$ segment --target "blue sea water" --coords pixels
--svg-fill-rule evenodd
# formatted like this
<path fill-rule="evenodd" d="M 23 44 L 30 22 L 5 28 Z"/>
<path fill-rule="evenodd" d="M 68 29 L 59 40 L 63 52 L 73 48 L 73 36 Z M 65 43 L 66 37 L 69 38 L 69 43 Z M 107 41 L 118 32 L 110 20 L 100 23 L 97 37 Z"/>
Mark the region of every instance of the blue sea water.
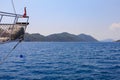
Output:
<path fill-rule="evenodd" d="M 4 62 L 5 63 L 0 64 L 0 80 L 120 80 L 120 43 L 89 43 L 69 42 L 23 42 L 12 52 Z M 12 48 L 16 43 L 8 43 L 6 44 L 1 44 L 0 47 L 0 60 L 2 61 L 5 56 L 9 53 Z M 22 57 L 19 56 L 23 55 L 22 56 Z"/>

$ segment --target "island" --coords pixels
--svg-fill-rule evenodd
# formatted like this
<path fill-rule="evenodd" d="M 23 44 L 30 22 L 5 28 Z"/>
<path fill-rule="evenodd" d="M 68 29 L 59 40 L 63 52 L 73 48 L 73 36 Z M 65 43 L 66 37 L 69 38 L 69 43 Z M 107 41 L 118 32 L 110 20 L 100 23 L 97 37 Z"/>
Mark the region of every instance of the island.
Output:
<path fill-rule="evenodd" d="M 98 42 L 98 40 L 91 36 L 90 35 L 82 34 L 77 35 L 68 33 L 67 32 L 63 32 L 63 33 L 52 34 L 47 36 L 42 35 L 38 33 L 31 34 L 27 33 L 25 35 L 24 41 L 34 41 L 47 42 Z"/>

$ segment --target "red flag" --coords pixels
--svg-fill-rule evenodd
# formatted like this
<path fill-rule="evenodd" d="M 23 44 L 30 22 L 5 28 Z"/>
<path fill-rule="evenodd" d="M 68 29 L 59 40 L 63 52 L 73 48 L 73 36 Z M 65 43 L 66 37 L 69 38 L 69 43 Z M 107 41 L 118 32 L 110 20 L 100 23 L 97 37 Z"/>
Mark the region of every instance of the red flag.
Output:
<path fill-rule="evenodd" d="M 23 17 L 25 18 L 27 16 L 26 7 L 24 7 L 24 12 Z"/>

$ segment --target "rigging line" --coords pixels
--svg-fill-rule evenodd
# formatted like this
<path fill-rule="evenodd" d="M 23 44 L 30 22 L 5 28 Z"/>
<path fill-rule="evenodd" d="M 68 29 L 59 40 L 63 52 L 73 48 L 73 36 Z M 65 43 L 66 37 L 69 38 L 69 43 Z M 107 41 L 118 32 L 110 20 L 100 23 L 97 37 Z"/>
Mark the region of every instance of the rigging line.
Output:
<path fill-rule="evenodd" d="M 0 63 L 1 65 L 3 63 L 12 52 L 22 41 L 18 41 L 17 43 L 8 54 L 4 57 Z"/>
<path fill-rule="evenodd" d="M 15 7 L 14 2 L 15 1 L 11 0 L 12 6 L 15 14 L 16 14 L 16 10 Z"/>

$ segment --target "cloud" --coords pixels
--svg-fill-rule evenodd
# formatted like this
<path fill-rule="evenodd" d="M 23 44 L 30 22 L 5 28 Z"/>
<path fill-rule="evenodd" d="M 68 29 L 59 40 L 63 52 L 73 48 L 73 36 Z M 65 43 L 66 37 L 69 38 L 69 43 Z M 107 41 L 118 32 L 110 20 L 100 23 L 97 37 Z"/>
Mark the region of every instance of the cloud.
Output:
<path fill-rule="evenodd" d="M 112 25 L 111 23 L 110 30 L 120 30 L 120 23 L 113 23 Z"/>

